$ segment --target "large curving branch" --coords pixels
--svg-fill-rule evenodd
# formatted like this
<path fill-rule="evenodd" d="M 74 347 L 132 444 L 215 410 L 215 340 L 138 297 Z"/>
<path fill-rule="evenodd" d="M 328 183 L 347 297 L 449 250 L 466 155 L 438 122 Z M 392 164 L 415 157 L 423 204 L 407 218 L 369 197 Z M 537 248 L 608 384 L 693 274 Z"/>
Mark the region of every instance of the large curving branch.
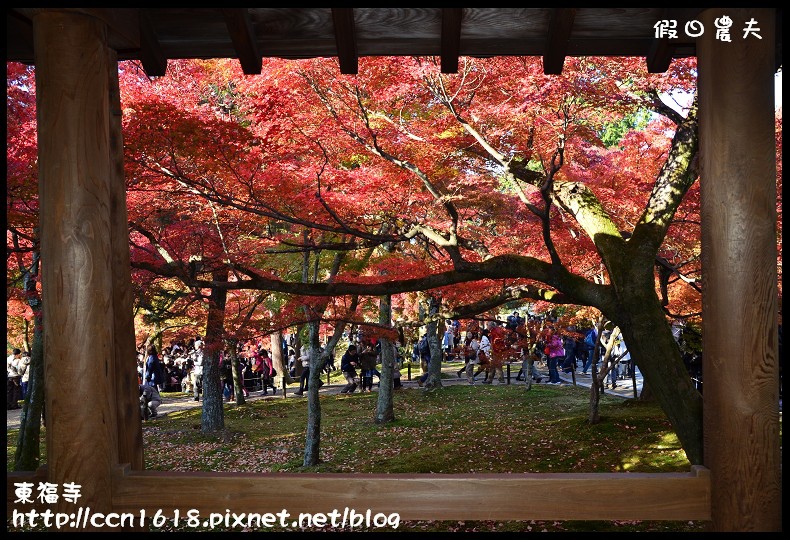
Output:
<path fill-rule="evenodd" d="M 697 112 L 697 98 L 695 97 L 687 117 L 679 124 L 674 136 L 668 156 L 658 176 L 641 218 L 635 227 L 630 242 L 641 246 L 640 252 L 632 255 L 653 259 L 665 237 L 677 210 L 686 194 L 697 178 L 697 164 L 696 159 L 699 146 Z"/>
<path fill-rule="evenodd" d="M 155 264 L 141 261 L 134 264 L 136 268 L 147 270 L 160 275 L 178 278 L 191 286 L 202 288 L 223 288 L 231 290 L 267 290 L 303 296 L 337 296 L 350 295 L 375 296 L 427 290 L 460 283 L 489 279 L 520 278 L 530 279 L 549 285 L 562 293 L 547 290 L 541 294 L 541 300 L 556 301 L 562 296 L 562 302 L 607 308 L 611 303 L 612 292 L 609 286 L 596 284 L 544 261 L 530 257 L 515 255 L 499 255 L 481 262 L 465 263 L 463 269 L 452 270 L 415 278 L 368 283 L 337 281 L 330 283 L 308 283 L 290 282 L 262 275 L 251 269 L 233 266 L 232 270 L 245 277 L 236 281 L 223 282 L 198 279 L 190 275 L 187 267 L 183 263 L 167 264 Z"/>

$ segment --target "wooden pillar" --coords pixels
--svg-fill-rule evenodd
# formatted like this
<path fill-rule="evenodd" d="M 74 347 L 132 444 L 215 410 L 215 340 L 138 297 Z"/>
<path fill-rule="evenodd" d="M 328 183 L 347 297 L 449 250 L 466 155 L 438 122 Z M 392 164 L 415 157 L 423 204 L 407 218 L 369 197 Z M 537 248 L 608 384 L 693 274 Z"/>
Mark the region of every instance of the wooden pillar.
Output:
<path fill-rule="evenodd" d="M 711 507 L 713 528 L 718 531 L 782 531 L 778 400 L 777 315 L 778 299 L 776 233 L 777 226 L 774 115 L 774 47 L 775 9 L 715 9 L 705 10 L 699 18 L 706 29 L 697 42 L 699 77 L 703 287 L 704 463 L 711 471 Z M 725 14 L 733 20 L 730 43 L 717 40 L 714 21 Z M 753 18 L 762 38 L 743 37 L 743 30 Z"/>
<path fill-rule="evenodd" d="M 81 496 L 75 505 L 60 497 L 53 511 L 76 512 L 79 507 L 90 507 L 92 511 L 111 511 L 111 474 L 118 458 L 113 370 L 114 342 L 113 280 L 110 217 L 111 206 L 110 187 L 111 174 L 109 125 L 109 61 L 105 23 L 88 16 L 69 12 L 43 9 L 33 16 L 36 76 L 39 158 L 39 181 L 45 369 L 48 480 L 62 490 L 65 483 L 79 484 Z"/>
<path fill-rule="evenodd" d="M 110 159 L 111 173 L 109 178 L 111 229 L 110 234 L 111 244 L 112 288 L 113 294 L 114 374 L 117 417 L 118 449 L 118 459 L 121 464 L 129 463 L 131 470 L 143 470 L 143 442 L 137 377 L 133 306 L 133 291 L 131 286 L 129 242 L 123 151 L 122 120 L 117 60 L 117 52 L 110 50 L 108 69 L 109 83 L 110 124 L 109 129 Z"/>

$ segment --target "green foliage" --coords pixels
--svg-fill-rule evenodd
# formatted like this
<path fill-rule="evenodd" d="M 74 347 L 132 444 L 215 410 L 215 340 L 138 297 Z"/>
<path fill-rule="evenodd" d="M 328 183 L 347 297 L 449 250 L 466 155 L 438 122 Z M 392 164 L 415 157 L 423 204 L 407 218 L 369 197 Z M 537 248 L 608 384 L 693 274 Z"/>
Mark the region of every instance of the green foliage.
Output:
<path fill-rule="evenodd" d="M 204 105 L 210 105 L 223 115 L 225 114 L 233 118 L 243 127 L 251 126 L 251 122 L 245 118 L 245 113 L 239 106 L 239 101 L 240 95 L 236 88 L 236 84 L 231 81 L 224 85 L 220 85 L 216 83 L 209 83 L 207 91 L 199 100 L 199 104 Z"/>
<path fill-rule="evenodd" d="M 367 164 L 371 161 L 370 157 L 366 154 L 355 153 L 345 157 L 341 157 L 339 161 L 339 166 L 346 170 L 351 170 L 356 169 L 362 166 Z"/>
<path fill-rule="evenodd" d="M 641 109 L 628 114 L 618 121 L 605 124 L 599 135 L 603 144 L 608 148 L 618 145 L 623 138 L 629 131 L 643 129 L 647 124 L 651 117 L 651 112 L 645 109 Z"/>

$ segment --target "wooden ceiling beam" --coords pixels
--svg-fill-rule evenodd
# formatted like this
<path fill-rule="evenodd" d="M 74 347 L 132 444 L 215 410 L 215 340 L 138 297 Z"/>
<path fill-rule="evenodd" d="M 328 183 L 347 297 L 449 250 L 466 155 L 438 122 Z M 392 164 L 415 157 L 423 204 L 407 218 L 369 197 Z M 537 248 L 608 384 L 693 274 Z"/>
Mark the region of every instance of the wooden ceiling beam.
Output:
<path fill-rule="evenodd" d="M 226 25 L 239 61 L 245 75 L 255 75 L 261 73 L 262 65 L 262 56 L 258 49 L 249 13 L 246 8 L 221 8 L 221 12 L 225 20 Z"/>
<path fill-rule="evenodd" d="M 667 71 L 673 57 L 674 47 L 670 44 L 670 40 L 665 37 L 653 39 L 649 50 L 646 59 L 648 73 L 662 73 Z"/>
<path fill-rule="evenodd" d="M 562 73 L 564 62 L 568 52 L 570 38 L 577 9 L 575 8 L 558 8 L 552 10 L 552 12 L 549 24 L 543 59 L 544 74 L 551 74 L 558 75 Z"/>
<path fill-rule="evenodd" d="M 353 8 L 331 8 L 336 42 L 337 52 L 341 73 L 346 74 L 352 74 L 356 75 L 358 72 L 358 57 L 356 43 Z"/>
<path fill-rule="evenodd" d="M 140 37 L 140 59 L 143 65 L 144 70 L 148 76 L 164 76 L 166 73 L 167 63 L 167 59 L 156 36 L 146 9 L 139 9 L 139 15 Z"/>
<path fill-rule="evenodd" d="M 646 56 L 646 61 L 648 73 L 662 73 L 667 71 L 672 59 L 674 51 L 674 47 L 670 43 L 669 38 L 665 37 L 653 38 L 650 47 Z M 672 16 L 673 14 L 669 8 L 663 9 L 663 19 L 674 19 L 677 23 L 677 18 Z M 684 22 L 680 20 L 680 25 L 674 30 L 678 31 Z"/>
<path fill-rule="evenodd" d="M 778 71 L 782 66 L 782 42 L 781 38 L 783 29 L 783 7 L 777 8 L 777 13 L 775 25 L 775 35 L 779 38 L 776 40 L 775 61 L 775 71 Z"/>
<path fill-rule="evenodd" d="M 33 54 L 32 19 L 37 13 L 53 10 L 80 13 L 100 19 L 108 26 L 108 45 L 115 50 L 129 50 L 138 51 L 140 46 L 139 8 L 15 8 L 7 10 L 7 52 L 11 53 L 10 58 L 17 58 L 16 51 L 30 51 L 25 54 L 31 63 Z"/>
<path fill-rule="evenodd" d="M 673 20 L 677 22 L 677 38 L 670 39 L 666 37 L 658 38 L 653 38 L 645 58 L 647 67 L 649 73 L 662 73 L 667 71 L 677 51 L 677 47 L 681 44 L 680 38 L 684 38 L 683 31 L 684 26 L 687 21 L 698 18 L 702 8 L 665 8 L 660 19 Z"/>
<path fill-rule="evenodd" d="M 457 73 L 459 61 L 461 29 L 463 14 L 463 8 L 442 8 L 441 47 L 440 51 L 441 73 Z"/>

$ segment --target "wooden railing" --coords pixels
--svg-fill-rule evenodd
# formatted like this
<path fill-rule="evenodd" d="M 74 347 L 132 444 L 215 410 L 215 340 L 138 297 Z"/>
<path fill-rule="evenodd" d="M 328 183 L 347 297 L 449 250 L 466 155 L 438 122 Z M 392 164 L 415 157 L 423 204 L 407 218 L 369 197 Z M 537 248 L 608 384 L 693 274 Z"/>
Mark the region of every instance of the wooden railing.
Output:
<path fill-rule="evenodd" d="M 204 515 L 214 512 L 276 513 L 286 509 L 292 517 L 302 513 L 325 513 L 346 508 L 361 512 L 396 514 L 402 520 L 711 520 L 711 487 L 709 470 L 701 466 L 693 466 L 689 473 L 623 473 L 415 474 L 360 474 L 242 473 L 131 471 L 126 467 L 118 467 L 113 476 L 112 507 L 114 512 L 153 515 L 160 510 L 167 516 L 179 509 L 182 516 L 192 508 Z M 27 511 L 34 506 L 16 502 L 15 483 L 44 481 L 46 470 L 35 473 L 9 473 L 7 480 L 7 515 L 15 510 Z"/>

